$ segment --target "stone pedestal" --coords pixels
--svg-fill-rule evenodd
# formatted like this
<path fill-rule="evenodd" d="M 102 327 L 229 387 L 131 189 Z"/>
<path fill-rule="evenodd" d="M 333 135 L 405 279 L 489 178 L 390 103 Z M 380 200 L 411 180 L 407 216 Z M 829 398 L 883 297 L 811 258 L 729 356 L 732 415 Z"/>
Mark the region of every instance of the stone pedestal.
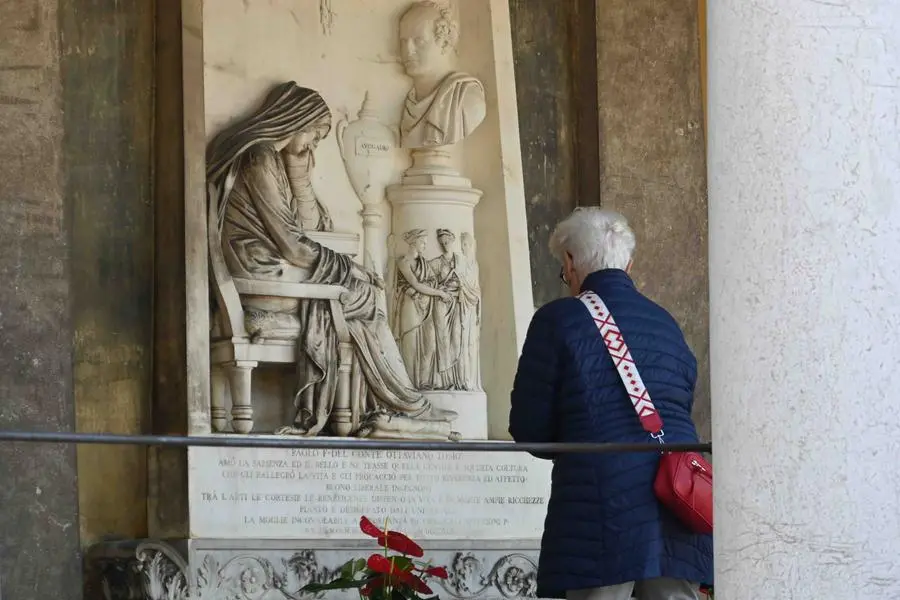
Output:
<path fill-rule="evenodd" d="M 393 230 L 400 239 L 395 243 L 394 256 L 401 256 L 410 242 L 404 242 L 402 238 L 412 231 L 420 230 L 427 240 L 423 257 L 429 265 L 434 265 L 444 251 L 439 233 L 444 231 L 455 237 L 448 249 L 454 254 L 456 276 L 464 280 L 467 272 L 472 271 L 472 283 L 479 288 L 477 296 L 478 306 L 470 309 L 480 314 L 467 320 L 475 330 L 472 334 L 463 331 L 459 362 L 476 373 L 468 378 L 468 384 L 437 381 L 436 387 L 445 389 L 428 390 L 427 384 L 422 391 L 439 407 L 453 410 L 459 414 L 453 428 L 465 439 L 486 440 L 488 435 L 487 412 L 487 397 L 481 387 L 480 368 L 481 298 L 477 256 L 467 256 L 459 250 L 462 239 L 472 240 L 471 249 L 474 254 L 474 212 L 483 192 L 471 187 L 469 180 L 459 175 L 451 168 L 427 159 L 443 158 L 441 150 L 414 151 L 414 165 L 403 178 L 403 183 L 388 187 L 387 194 L 393 210 Z M 422 326 L 434 329 L 433 321 L 440 318 L 435 314 L 440 298 L 425 299 L 433 308 L 422 311 L 425 322 Z M 448 351 L 449 341 L 432 332 L 435 338 L 435 354 Z M 432 279 L 423 283 L 441 288 L 440 267 L 430 268 Z M 414 350 L 403 357 L 409 363 L 421 354 L 421 350 Z M 405 310 L 398 304 L 406 299 L 400 297 L 391 308 L 393 312 Z M 473 336 L 475 348 L 465 348 L 468 335 Z M 435 355 L 434 365 L 428 368 L 435 372 L 439 369 Z M 402 333 L 395 324 L 394 335 L 400 337 Z M 404 276 L 396 272 L 395 281 Z M 399 317 L 394 319 L 394 323 L 401 322 Z"/>
<path fill-rule="evenodd" d="M 480 390 L 474 391 L 454 391 L 428 391 L 422 392 L 436 407 L 456 412 L 458 416 L 454 424 L 454 428 L 464 440 L 488 440 L 488 425 L 487 396 L 485 392 Z"/>
<path fill-rule="evenodd" d="M 91 550 L 93 586 L 113 589 L 110 598 L 231 600 L 235 598 L 270 599 L 286 593 L 295 598 L 307 582 L 329 580 L 346 561 L 378 551 L 375 541 L 359 532 L 359 520 L 364 514 L 377 523 L 387 519 L 391 529 L 405 532 L 422 544 L 433 564 L 446 566 L 452 577 L 437 592 L 439 596 L 461 598 L 530 597 L 535 593 L 537 556 L 550 485 L 550 464 L 521 453 L 193 448 L 188 452 L 190 539 L 106 544 Z M 329 597 L 356 597 L 339 593 Z"/>
<path fill-rule="evenodd" d="M 859 0 L 849 4 L 787 3 L 780 0 L 717 0 L 709 4 L 709 193 L 712 414 L 716 477 L 716 595 L 729 600 L 787 597 L 802 600 L 841 598 L 872 600 L 900 597 L 896 552 L 900 531 L 900 485 L 896 465 L 900 427 L 896 419 L 900 318 L 900 152 L 896 124 L 900 101 L 897 85 L 900 60 L 900 21 L 894 0 Z"/>
<path fill-rule="evenodd" d="M 482 192 L 471 187 L 426 184 L 418 185 L 404 183 L 388 188 L 388 197 L 393 209 L 393 226 L 396 234 L 401 234 L 415 228 L 424 228 L 437 246 L 436 231 L 440 228 L 448 229 L 458 236 L 462 233 L 474 233 L 474 209 L 481 198 Z"/>
<path fill-rule="evenodd" d="M 450 152 L 443 148 L 424 148 L 412 150 L 413 165 L 404 173 L 401 184 L 392 185 L 387 188 L 387 195 L 393 210 L 392 231 L 399 236 L 412 229 L 421 228 L 433 235 L 435 243 L 437 229 L 447 229 L 459 236 L 463 233 L 474 234 L 474 211 L 482 195 L 481 190 L 473 188 L 470 180 L 459 173 L 452 165 Z"/>
<path fill-rule="evenodd" d="M 324 544 L 313 541 L 276 541 L 205 540 L 167 541 L 144 540 L 108 544 L 102 554 L 93 552 L 93 566 L 88 575 L 93 588 L 111 600 L 220 600 L 275 600 L 306 597 L 299 591 L 306 583 L 330 581 L 350 556 L 367 556 L 371 551 L 371 544 Z M 446 581 L 429 581 L 437 597 L 464 600 L 534 598 L 536 590 L 537 554 L 513 544 L 459 541 L 452 544 L 422 543 L 426 555 L 434 560 L 434 564 L 446 565 L 449 575 Z M 330 599 L 355 600 L 360 596 L 354 591 L 333 591 L 323 597 Z"/>

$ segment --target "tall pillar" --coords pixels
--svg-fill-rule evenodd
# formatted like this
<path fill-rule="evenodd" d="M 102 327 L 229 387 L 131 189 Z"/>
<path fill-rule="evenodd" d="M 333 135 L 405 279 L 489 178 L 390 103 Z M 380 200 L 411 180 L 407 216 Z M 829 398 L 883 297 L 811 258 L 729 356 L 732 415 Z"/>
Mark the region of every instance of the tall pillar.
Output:
<path fill-rule="evenodd" d="M 878 600 L 900 597 L 900 477 L 896 464 L 900 449 L 900 192 L 900 9 L 895 0 L 855 0 L 843 3 L 786 2 L 782 0 L 717 0 L 709 5 L 709 195 L 712 409 L 716 475 L 716 592 L 729 600 L 788 597 L 798 600 L 845 598 Z"/>
<path fill-rule="evenodd" d="M 73 432 L 75 425 L 72 377 L 73 350 L 72 289 L 70 282 L 70 233 L 67 226 L 72 206 L 68 193 L 64 158 L 66 145 L 64 106 L 69 102 L 60 67 L 60 3 L 55 0 L 3 0 L 0 21 L 0 206 L 4 218 L 0 219 L 0 363 L 0 430 Z M 72 445 L 0 444 L 0 574 L 0 598 L 81 600 L 81 574 L 76 452 Z"/>

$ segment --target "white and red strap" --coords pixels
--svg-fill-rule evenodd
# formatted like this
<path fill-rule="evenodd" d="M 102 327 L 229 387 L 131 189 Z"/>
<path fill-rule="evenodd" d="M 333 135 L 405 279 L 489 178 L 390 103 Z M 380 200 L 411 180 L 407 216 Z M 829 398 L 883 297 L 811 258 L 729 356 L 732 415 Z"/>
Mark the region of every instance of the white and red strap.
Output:
<path fill-rule="evenodd" d="M 578 297 L 588 310 L 605 344 L 631 400 L 635 411 L 644 429 L 656 437 L 661 436 L 663 427 L 662 419 L 653 403 L 643 382 L 623 336 L 611 313 L 601 298 L 591 290 L 581 293 Z"/>

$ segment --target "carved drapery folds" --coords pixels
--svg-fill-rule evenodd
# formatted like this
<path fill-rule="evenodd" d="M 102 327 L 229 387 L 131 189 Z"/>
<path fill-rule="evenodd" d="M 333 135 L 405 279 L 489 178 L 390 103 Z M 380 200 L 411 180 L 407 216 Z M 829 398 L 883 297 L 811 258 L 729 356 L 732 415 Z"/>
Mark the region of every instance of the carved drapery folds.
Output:
<path fill-rule="evenodd" d="M 327 432 L 365 437 L 444 439 L 455 437 L 449 426 L 456 413 L 433 407 L 411 382 L 387 322 L 382 276 L 310 238 L 309 230 L 329 231 L 333 226 L 329 213 L 314 193 L 311 180 L 315 149 L 331 129 L 331 112 L 319 93 L 290 81 L 274 88 L 256 113 L 224 130 L 209 145 L 207 165 L 210 209 L 210 255 L 213 287 L 217 296 L 219 330 L 213 332 L 214 361 L 231 372 L 232 420 L 248 433 L 252 419 L 252 369 L 260 362 L 294 362 L 298 368 L 294 399 L 296 415 L 292 423 L 278 430 L 282 434 L 317 435 Z M 213 416 L 222 416 L 222 399 L 214 397 Z M 224 360 L 216 361 L 217 350 Z"/>
<path fill-rule="evenodd" d="M 295 419 L 275 431 L 280 434 L 422 439 L 458 439 L 450 426 L 464 406 L 485 413 L 479 353 L 482 306 L 474 239 L 474 208 L 482 194 L 451 166 L 450 150 L 480 126 L 486 115 L 485 90 L 479 79 L 454 69 L 460 26 L 449 7 L 430 1 L 412 3 L 398 21 L 398 39 L 403 68 L 412 84 L 398 114 L 401 146 L 414 152 L 414 163 L 397 186 L 394 158 L 395 131 L 380 122 L 368 93 L 356 121 L 339 121 L 337 135 L 330 138 L 333 114 L 320 93 L 288 81 L 273 88 L 257 111 L 227 127 L 210 142 L 207 154 L 211 276 L 215 297 L 211 420 L 215 431 L 253 432 L 253 370 L 261 363 L 296 364 Z M 318 241 L 315 234 L 337 235 L 333 218 L 313 186 L 316 149 L 324 142 L 337 141 L 348 180 L 363 206 L 364 265 Z M 381 231 L 385 188 L 394 207 L 393 230 L 410 248 L 399 257 L 385 247 L 389 231 Z M 427 255 L 418 247 L 427 236 L 437 241 L 437 253 Z M 486 414 L 469 433 L 479 439 L 486 435 Z M 226 389 L 231 391 L 231 420 L 226 411 Z M 383 269 L 393 284 L 384 289 Z"/>
<path fill-rule="evenodd" d="M 441 247 L 439 255 L 425 259 L 428 235 L 424 229 L 414 229 L 406 232 L 403 238 L 409 249 L 396 259 L 395 290 L 392 312 L 393 329 L 412 379 L 420 390 L 447 390 L 480 391 L 479 338 L 481 315 L 481 295 L 478 266 L 474 251 L 474 236 L 468 232 L 461 234 L 463 253 L 455 252 L 456 234 L 448 229 L 440 228 L 435 233 Z"/>

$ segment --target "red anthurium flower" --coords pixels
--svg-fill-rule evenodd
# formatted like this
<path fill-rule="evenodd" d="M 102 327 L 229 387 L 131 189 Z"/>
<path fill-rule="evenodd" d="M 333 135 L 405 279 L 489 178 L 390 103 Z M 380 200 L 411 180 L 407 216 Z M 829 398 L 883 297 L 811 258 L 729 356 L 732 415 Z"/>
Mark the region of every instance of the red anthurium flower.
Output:
<path fill-rule="evenodd" d="M 424 550 L 415 542 L 407 536 L 399 532 L 392 531 L 388 531 L 385 536 L 379 536 L 378 541 L 380 545 L 385 546 L 391 550 L 405 555 L 419 558 L 424 556 Z"/>
<path fill-rule="evenodd" d="M 405 578 L 401 581 L 411 586 L 416 592 L 424 594 L 433 594 L 432 589 L 422 580 L 414 575 L 407 573 Z"/>
<path fill-rule="evenodd" d="M 427 575 L 441 579 L 447 579 L 449 576 L 447 571 L 445 567 L 429 567 L 420 571 Z"/>
<path fill-rule="evenodd" d="M 362 516 L 360 520 L 360 528 L 363 533 L 371 537 L 377 538 L 385 533 L 375 525 L 366 516 Z"/>
<path fill-rule="evenodd" d="M 395 566 L 390 559 L 380 554 L 372 554 L 367 561 L 367 565 L 371 570 L 379 573 L 390 574 L 395 571 L 400 571 Z"/>
<path fill-rule="evenodd" d="M 416 557 L 420 557 L 424 556 L 424 551 L 420 546 L 407 536 L 399 532 L 391 531 L 384 531 L 379 528 L 366 517 L 362 517 L 360 521 L 360 528 L 363 533 L 371 537 L 377 538 L 379 545 L 408 556 Z"/>
<path fill-rule="evenodd" d="M 372 554 L 367 561 L 367 566 L 373 571 L 387 575 L 390 579 L 407 585 L 412 588 L 417 592 L 431 594 L 432 590 L 421 579 L 410 572 L 403 570 L 398 567 L 388 558 L 379 554 Z"/>

